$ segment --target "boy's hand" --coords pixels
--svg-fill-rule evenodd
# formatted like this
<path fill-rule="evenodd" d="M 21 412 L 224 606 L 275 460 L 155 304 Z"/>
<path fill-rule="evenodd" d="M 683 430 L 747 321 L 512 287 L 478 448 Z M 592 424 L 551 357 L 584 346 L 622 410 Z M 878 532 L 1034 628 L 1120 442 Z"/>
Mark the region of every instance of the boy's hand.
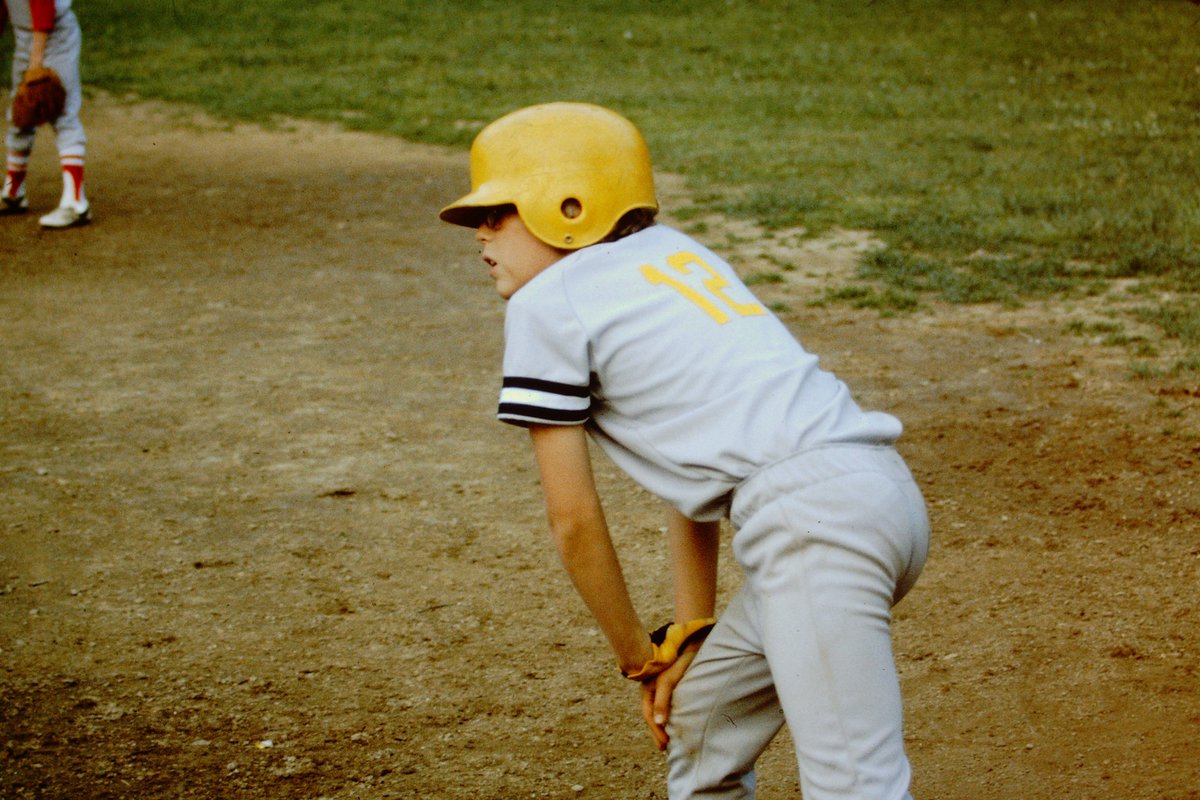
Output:
<path fill-rule="evenodd" d="M 669 741 L 666 726 L 669 719 L 673 691 L 685 673 L 700 646 L 696 644 L 687 646 L 670 667 L 657 675 L 654 679 L 642 683 L 641 692 L 642 713 L 659 750 L 665 750 Z"/>

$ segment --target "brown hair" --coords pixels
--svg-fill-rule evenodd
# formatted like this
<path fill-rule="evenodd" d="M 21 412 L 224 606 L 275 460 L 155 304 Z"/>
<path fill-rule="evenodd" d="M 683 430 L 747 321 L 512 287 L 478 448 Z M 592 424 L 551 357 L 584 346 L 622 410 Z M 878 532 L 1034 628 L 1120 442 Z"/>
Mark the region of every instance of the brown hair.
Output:
<path fill-rule="evenodd" d="M 621 217 L 608 235 L 600 241 L 605 243 L 614 242 L 638 232 L 654 225 L 657 210 L 646 208 L 637 208 L 628 212 Z"/>

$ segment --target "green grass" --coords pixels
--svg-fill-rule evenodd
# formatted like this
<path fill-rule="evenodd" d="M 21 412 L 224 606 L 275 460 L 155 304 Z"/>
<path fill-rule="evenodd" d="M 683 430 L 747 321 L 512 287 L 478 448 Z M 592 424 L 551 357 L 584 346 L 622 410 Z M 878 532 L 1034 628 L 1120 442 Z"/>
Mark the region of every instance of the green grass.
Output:
<path fill-rule="evenodd" d="M 834 225 L 875 231 L 891 250 L 864 263 L 864 278 L 885 284 L 901 301 L 930 292 L 957 302 L 1015 302 L 1125 277 L 1190 296 L 1200 290 L 1200 7 L 1183 0 L 797 0 L 788 3 L 741 0 L 582 0 L 576 3 L 449 0 L 437 3 L 372 0 L 89 0 L 76 8 L 85 30 L 85 80 L 105 90 L 195 104 L 223 117 L 268 122 L 283 116 L 311 118 L 427 142 L 465 147 L 484 123 L 522 105 L 560 99 L 593 101 L 620 109 L 644 130 L 659 168 L 688 175 L 696 207 L 672 210 L 689 219 L 711 210 L 756 220 L 769 228 L 803 226 L 815 233 Z"/>
<path fill-rule="evenodd" d="M 1049 258 L 1001 258 L 965 259 L 957 266 L 943 259 L 918 257 L 897 249 L 873 250 L 864 257 L 858 275 L 864 278 L 884 281 L 899 289 L 911 292 L 936 292 L 952 302 L 967 303 L 993 302 L 1014 304 L 1018 297 L 1045 296 L 1074 290 L 1080 284 L 1070 278 L 1062 262 Z"/>
<path fill-rule="evenodd" d="M 1156 325 L 1162 329 L 1168 338 L 1177 339 L 1189 346 L 1200 346 L 1200 308 L 1193 297 L 1186 300 L 1170 301 L 1159 305 L 1140 308 L 1137 313 L 1142 320 Z"/>

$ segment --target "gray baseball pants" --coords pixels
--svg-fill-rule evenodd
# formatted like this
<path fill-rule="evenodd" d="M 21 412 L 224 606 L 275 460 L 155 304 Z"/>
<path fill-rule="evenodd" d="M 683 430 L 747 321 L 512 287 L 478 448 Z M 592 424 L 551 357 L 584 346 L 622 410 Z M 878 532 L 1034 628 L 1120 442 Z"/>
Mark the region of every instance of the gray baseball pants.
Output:
<path fill-rule="evenodd" d="M 54 123 L 59 156 L 85 156 L 86 136 L 80 117 L 82 102 L 82 92 L 79 66 L 82 40 L 81 30 L 73 11 L 69 10 L 56 19 L 55 27 L 48 37 L 44 64 L 58 73 L 66 90 L 66 99 L 62 116 Z M 12 66 L 12 89 L 16 90 L 28 66 L 32 37 L 32 31 L 14 27 L 15 45 Z M 11 127 L 11 109 L 8 115 L 10 123 L 6 138 L 6 145 L 9 150 L 21 152 L 32 151 L 35 139 L 35 130 L 24 130 Z"/>
<path fill-rule="evenodd" d="M 794 740 L 804 800 L 898 800 L 909 798 L 910 768 L 903 744 L 901 700 L 890 635 L 891 608 L 915 583 L 928 553 L 929 527 L 923 498 L 902 458 L 891 447 L 829 446 L 801 453 L 756 472 L 736 489 L 731 513 L 734 555 L 746 575 L 743 587 L 729 604 L 675 691 L 668 726 L 668 786 L 670 799 L 755 797 L 755 761 L 786 721 Z"/>

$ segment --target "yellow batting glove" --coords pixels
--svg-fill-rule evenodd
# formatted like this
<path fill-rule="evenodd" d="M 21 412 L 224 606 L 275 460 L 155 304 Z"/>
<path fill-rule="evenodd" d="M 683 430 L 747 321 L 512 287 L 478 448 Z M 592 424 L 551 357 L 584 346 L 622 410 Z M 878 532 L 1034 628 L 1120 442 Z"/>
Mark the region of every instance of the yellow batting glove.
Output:
<path fill-rule="evenodd" d="M 641 682 L 647 681 L 667 669 L 674 663 L 685 646 L 691 642 L 703 640 L 716 622 L 712 617 L 683 623 L 673 623 L 663 626 L 650 634 L 653 653 L 653 657 L 634 672 L 623 672 L 624 677 Z"/>

